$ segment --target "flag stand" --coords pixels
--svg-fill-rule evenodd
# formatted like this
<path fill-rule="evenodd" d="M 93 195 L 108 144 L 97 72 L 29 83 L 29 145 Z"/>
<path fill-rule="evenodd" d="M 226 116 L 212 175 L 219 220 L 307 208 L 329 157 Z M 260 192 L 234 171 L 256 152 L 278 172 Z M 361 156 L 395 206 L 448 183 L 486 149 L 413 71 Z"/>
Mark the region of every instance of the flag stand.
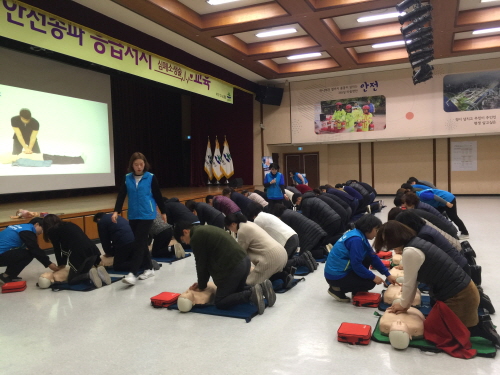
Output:
<path fill-rule="evenodd" d="M 211 183 L 210 179 L 209 178 L 207 184 L 210 185 Z"/>

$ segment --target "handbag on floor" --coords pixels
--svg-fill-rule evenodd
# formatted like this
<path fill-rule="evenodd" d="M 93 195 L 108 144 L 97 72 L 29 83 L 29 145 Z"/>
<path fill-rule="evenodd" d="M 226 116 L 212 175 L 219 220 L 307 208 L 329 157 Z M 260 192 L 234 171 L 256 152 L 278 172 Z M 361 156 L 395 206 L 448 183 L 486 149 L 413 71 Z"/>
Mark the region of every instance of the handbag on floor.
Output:
<path fill-rule="evenodd" d="M 339 342 L 345 342 L 351 345 L 368 345 L 371 339 L 371 326 L 362 324 L 351 323 L 344 322 L 340 326 L 337 332 Z"/>
<path fill-rule="evenodd" d="M 360 307 L 378 307 L 379 304 L 381 300 L 381 294 L 379 293 L 363 292 L 359 292 L 355 294 L 355 295 L 352 299 L 353 306 L 354 305 Z"/>
<path fill-rule="evenodd" d="M 9 282 L 2 285 L 2 293 L 6 293 L 21 292 L 25 290 L 27 288 L 26 281 L 17 281 L 15 282 Z"/>
<path fill-rule="evenodd" d="M 180 295 L 179 293 L 165 292 L 164 292 L 152 297 L 151 298 L 151 303 L 153 307 L 158 308 L 167 307 L 176 303 L 178 298 Z"/>

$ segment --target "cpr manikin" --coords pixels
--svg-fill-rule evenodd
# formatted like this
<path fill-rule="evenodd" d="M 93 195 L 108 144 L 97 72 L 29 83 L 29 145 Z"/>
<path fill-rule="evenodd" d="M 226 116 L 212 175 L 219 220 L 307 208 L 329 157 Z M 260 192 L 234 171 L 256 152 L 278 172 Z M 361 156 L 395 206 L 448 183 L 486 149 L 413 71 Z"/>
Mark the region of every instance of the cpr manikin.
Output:
<path fill-rule="evenodd" d="M 178 297 L 177 304 L 179 311 L 184 312 L 189 312 L 192 308 L 195 305 L 214 304 L 216 290 L 217 288 L 215 284 L 211 282 L 207 282 L 207 287 L 202 291 L 197 290 L 189 289 L 183 293 Z"/>
<path fill-rule="evenodd" d="M 384 293 L 383 300 L 384 303 L 393 305 L 392 304 L 395 299 L 400 299 L 402 294 L 402 286 L 398 285 L 395 285 L 391 284 Z M 417 289 L 415 297 L 412 303 L 411 302 L 411 306 L 419 306 L 421 303 L 421 292 Z"/>
<path fill-rule="evenodd" d="M 418 310 L 416 308 L 410 307 L 407 312 L 398 314 L 393 313 L 389 307 L 386 311 L 382 317 L 381 317 L 379 326 L 382 334 L 388 335 L 392 346 L 397 349 L 405 349 L 409 346 L 410 340 L 423 338 L 424 334 L 424 322 L 425 318 L 423 314 Z M 393 303 L 393 305 L 401 301 L 397 298 Z"/>
<path fill-rule="evenodd" d="M 62 283 L 67 281 L 70 268 L 66 267 L 62 269 L 54 272 L 48 272 L 44 273 L 40 276 L 38 281 L 38 285 L 41 289 L 45 289 L 50 287 L 52 284 L 57 283 Z"/>

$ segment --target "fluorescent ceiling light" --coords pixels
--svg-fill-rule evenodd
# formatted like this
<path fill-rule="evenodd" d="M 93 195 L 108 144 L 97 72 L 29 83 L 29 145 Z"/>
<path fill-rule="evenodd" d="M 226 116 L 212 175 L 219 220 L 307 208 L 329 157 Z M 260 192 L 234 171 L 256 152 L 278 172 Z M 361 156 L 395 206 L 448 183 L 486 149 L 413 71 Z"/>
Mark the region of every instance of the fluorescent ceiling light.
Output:
<path fill-rule="evenodd" d="M 306 53 L 308 54 L 294 55 L 288 57 L 286 58 L 290 60 L 303 59 L 308 58 L 321 56 L 321 53 Z"/>
<path fill-rule="evenodd" d="M 484 34 L 489 33 L 500 32 L 500 28 L 498 27 L 496 28 L 485 29 L 477 30 L 476 30 L 471 33 L 475 35 L 480 34 Z"/>
<path fill-rule="evenodd" d="M 368 22 L 378 20 L 393 18 L 397 18 L 399 16 L 406 14 L 405 12 L 401 13 L 395 12 L 391 13 L 388 13 L 377 15 L 361 17 L 357 19 L 357 22 L 363 23 L 364 22 Z"/>
<path fill-rule="evenodd" d="M 482 3 L 491 2 L 497 1 L 499 0 L 481 0 Z"/>
<path fill-rule="evenodd" d="M 373 44 L 372 47 L 373 48 L 380 48 L 396 46 L 405 45 L 405 41 L 401 40 L 402 41 L 396 41 L 384 43 Z"/>
<path fill-rule="evenodd" d="M 218 5 L 226 3 L 234 2 L 240 0 L 207 0 L 207 3 L 211 5 Z"/>
<path fill-rule="evenodd" d="M 261 38 L 273 36 L 289 34 L 294 33 L 295 33 L 298 31 L 294 28 L 290 28 L 286 29 L 282 29 L 269 31 L 265 32 L 257 33 L 256 36 L 257 37 Z"/>

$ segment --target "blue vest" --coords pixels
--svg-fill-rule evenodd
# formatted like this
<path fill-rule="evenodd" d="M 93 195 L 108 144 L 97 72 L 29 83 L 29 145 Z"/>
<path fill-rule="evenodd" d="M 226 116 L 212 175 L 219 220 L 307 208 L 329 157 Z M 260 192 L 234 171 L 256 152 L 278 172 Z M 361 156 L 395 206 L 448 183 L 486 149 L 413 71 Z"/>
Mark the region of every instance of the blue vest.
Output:
<path fill-rule="evenodd" d="M 350 261 L 350 252 L 345 245 L 345 241 L 353 237 L 359 237 L 362 241 L 366 251 L 365 258 L 372 249 L 368 241 L 363 233 L 356 228 L 345 233 L 335 244 L 331 250 L 326 261 L 324 274 L 327 279 L 333 279 L 327 275 L 336 276 L 343 275 L 351 271 L 352 267 Z"/>
<path fill-rule="evenodd" d="M 275 176 L 270 172 L 265 176 L 264 183 L 270 183 L 271 180 L 275 178 L 276 179 L 276 183 L 275 184 L 271 184 L 267 189 L 266 194 L 267 194 L 267 198 L 273 200 L 280 200 L 284 198 L 283 195 L 280 185 L 282 182 L 282 174 L 278 171 Z"/>
<path fill-rule="evenodd" d="M 133 173 L 127 174 L 125 179 L 128 197 L 128 220 L 154 220 L 156 216 L 156 203 L 153 197 L 151 187 L 153 174 L 145 171 L 137 186 L 136 185 L 135 177 Z"/>
<path fill-rule="evenodd" d="M 25 246 L 20 237 L 18 232 L 26 231 L 30 231 L 36 234 L 36 230 L 33 224 L 18 224 L 9 226 L 0 232 L 0 254 L 13 249 L 18 248 L 22 248 Z"/>
<path fill-rule="evenodd" d="M 298 176 L 297 177 L 298 173 L 297 171 L 293 176 L 293 180 L 298 184 L 302 184 L 302 182 Z M 308 182 L 307 178 L 303 175 L 302 176 L 304 180 L 304 183 L 307 184 Z"/>

